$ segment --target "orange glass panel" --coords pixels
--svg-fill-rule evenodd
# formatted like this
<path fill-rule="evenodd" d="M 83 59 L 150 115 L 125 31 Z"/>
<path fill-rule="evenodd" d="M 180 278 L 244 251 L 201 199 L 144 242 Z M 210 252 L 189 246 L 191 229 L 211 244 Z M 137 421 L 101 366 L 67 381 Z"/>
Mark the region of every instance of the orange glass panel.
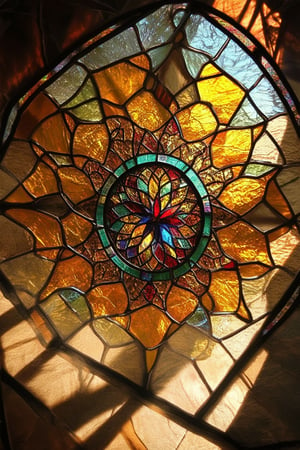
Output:
<path fill-rule="evenodd" d="M 155 350 L 146 351 L 146 362 L 148 373 L 151 370 L 156 360 L 158 354 L 158 350 L 157 349 L 153 349 Z"/>
<path fill-rule="evenodd" d="M 130 331 L 145 347 L 152 348 L 160 344 L 167 332 L 171 322 L 168 318 L 162 311 L 155 307 L 151 305 L 136 311 L 131 314 Z"/>
<path fill-rule="evenodd" d="M 42 162 L 40 162 L 36 167 L 32 175 L 24 182 L 24 186 L 34 197 L 38 197 L 50 194 L 57 193 L 58 189 L 56 178 L 52 170 L 47 165 Z"/>
<path fill-rule="evenodd" d="M 143 87 L 146 76 L 146 72 L 130 64 L 124 62 L 111 67 L 94 74 L 95 79 L 97 83 L 102 98 L 116 104 L 123 104 L 134 94 Z"/>
<path fill-rule="evenodd" d="M 145 91 L 130 100 L 127 106 L 128 111 L 133 121 L 138 125 L 146 128 L 151 131 L 154 131 L 159 128 L 170 118 L 170 114 L 168 110 L 162 106 L 150 92 Z"/>
<path fill-rule="evenodd" d="M 34 130 L 39 124 L 41 120 L 57 111 L 55 106 L 51 100 L 47 96 L 40 92 L 33 100 L 22 116 L 16 130 L 15 137 L 22 139 L 23 138 L 29 138 Z"/>
<path fill-rule="evenodd" d="M 122 283 L 118 283 L 112 284 L 98 286 L 93 289 L 88 293 L 87 297 L 93 309 L 95 317 L 98 317 L 107 315 L 122 314 L 126 310 L 128 303 L 128 297 L 126 292 Z"/>
<path fill-rule="evenodd" d="M 227 124 L 230 120 L 246 93 L 236 84 L 224 75 L 218 76 L 199 81 L 197 85 L 200 97 L 200 100 L 211 103 L 213 109 L 219 118 L 220 122 Z"/>
<path fill-rule="evenodd" d="M 74 137 L 73 146 L 73 155 L 81 155 L 98 160 L 99 162 L 103 163 L 105 160 L 107 149 L 108 151 L 109 137 L 107 127 L 103 124 L 84 124 L 78 126 L 75 133 Z"/>
<path fill-rule="evenodd" d="M 82 217 L 74 213 L 70 213 L 69 215 L 62 220 L 63 229 L 67 244 L 71 246 L 75 246 L 85 241 L 88 236 L 91 232 L 93 228 L 92 224 L 88 221 Z"/>
<path fill-rule="evenodd" d="M 61 114 L 57 114 L 47 118 L 38 128 L 33 134 L 33 140 L 37 143 L 47 151 L 55 153 L 60 153 L 69 154 L 70 134 L 62 115 Z"/>
<path fill-rule="evenodd" d="M 274 181 L 271 181 L 268 187 L 266 198 L 266 199 L 270 204 L 273 208 L 274 208 L 281 214 L 285 217 L 290 219 L 292 216 L 290 209 L 285 199 L 280 191 Z"/>
<path fill-rule="evenodd" d="M 186 140 L 190 142 L 199 140 L 214 132 L 217 127 L 217 122 L 211 110 L 207 105 L 201 104 L 197 104 L 186 108 L 176 114 L 177 119 L 181 128 L 183 136 Z"/>
<path fill-rule="evenodd" d="M 44 289 L 41 294 L 41 299 L 44 299 L 57 289 L 61 289 L 69 287 L 75 287 L 83 292 L 87 291 L 90 287 L 92 279 L 93 273 L 92 267 L 85 259 L 77 255 L 70 258 L 65 259 L 58 262 L 47 285 Z"/>
<path fill-rule="evenodd" d="M 83 200 L 87 199 L 95 194 L 95 192 L 89 179 L 83 172 L 78 169 L 74 167 L 64 167 L 57 170 L 62 184 L 62 190 L 74 203 L 78 203 Z"/>
<path fill-rule="evenodd" d="M 244 265 L 240 265 L 239 267 L 239 271 L 242 278 L 246 278 L 252 279 L 250 278 L 255 278 L 264 274 L 268 271 L 270 270 L 270 268 L 259 264 L 248 264 Z"/>
<path fill-rule="evenodd" d="M 220 168 L 233 164 L 240 164 L 246 162 L 250 151 L 252 142 L 251 137 L 251 129 L 234 129 L 221 132 L 217 135 L 212 144 L 211 149 L 213 162 L 214 166 Z"/>
<path fill-rule="evenodd" d="M 24 186 L 19 186 L 16 190 L 9 195 L 6 199 L 7 202 L 16 203 L 25 203 L 32 202 L 33 199 L 27 192 L 23 187 Z"/>
<path fill-rule="evenodd" d="M 264 235 L 260 232 L 246 223 L 239 221 L 234 224 L 229 226 L 225 229 L 219 230 L 217 234 L 221 245 L 226 254 L 240 263 L 253 262 L 261 262 L 268 265 L 272 264 L 268 255 L 266 241 Z"/>
<path fill-rule="evenodd" d="M 31 230 L 35 237 L 37 242 L 37 248 L 46 247 L 58 247 L 62 245 L 62 241 L 61 230 L 59 223 L 53 218 L 45 214 L 35 211 L 31 210 L 19 209 L 11 209 L 6 214 Z"/>
<path fill-rule="evenodd" d="M 265 191 L 265 186 L 267 181 L 267 177 L 260 179 L 248 178 L 240 178 L 236 180 L 231 183 L 224 189 L 219 197 L 219 201 L 227 208 L 241 215 L 246 213 L 261 201 Z"/>
<path fill-rule="evenodd" d="M 239 303 L 240 297 L 240 293 L 239 280 L 236 272 L 228 270 L 219 270 L 221 271 L 212 272 L 211 277 L 211 282 L 209 292 L 212 297 L 214 302 L 213 311 L 216 312 L 233 312 L 237 310 Z"/>
<path fill-rule="evenodd" d="M 198 300 L 196 296 L 191 292 L 185 289 L 180 288 L 176 286 L 173 286 L 170 291 L 167 298 L 167 310 L 169 313 L 176 321 L 181 322 L 189 315 L 194 311 L 198 304 Z"/>

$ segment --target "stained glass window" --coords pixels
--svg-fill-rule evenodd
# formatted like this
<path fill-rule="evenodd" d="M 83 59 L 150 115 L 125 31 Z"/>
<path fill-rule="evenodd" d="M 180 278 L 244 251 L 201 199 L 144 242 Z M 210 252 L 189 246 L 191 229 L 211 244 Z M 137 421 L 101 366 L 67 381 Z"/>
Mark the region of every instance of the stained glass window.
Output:
<path fill-rule="evenodd" d="M 109 379 L 152 404 L 166 415 L 169 410 L 219 442 L 236 413 L 234 408 L 221 423 L 213 408 L 223 387 L 235 374 L 246 352 L 263 339 L 293 304 L 299 266 L 299 140 L 297 134 L 300 118 L 296 102 L 259 44 L 214 10 L 188 2 L 177 4 L 165 4 L 107 28 L 71 54 L 42 79 L 12 107 L 2 135 L 3 149 L 1 164 L 1 264 L 2 282 L 18 312 L 32 325 L 42 346 L 56 348 L 66 357 L 79 361 L 105 379 Z M 147 447 L 147 438 L 138 423 L 147 419 L 137 415 L 134 421 L 135 432 Z M 7 356 L 8 373 L 22 372 L 23 361 L 18 363 Z M 9 356 L 12 340 L 4 336 L 3 345 Z M 246 392 L 249 381 L 241 379 L 240 391 Z M 82 429 L 77 435 L 85 441 L 87 431 Z M 112 408 L 127 401 L 123 395 Z"/>

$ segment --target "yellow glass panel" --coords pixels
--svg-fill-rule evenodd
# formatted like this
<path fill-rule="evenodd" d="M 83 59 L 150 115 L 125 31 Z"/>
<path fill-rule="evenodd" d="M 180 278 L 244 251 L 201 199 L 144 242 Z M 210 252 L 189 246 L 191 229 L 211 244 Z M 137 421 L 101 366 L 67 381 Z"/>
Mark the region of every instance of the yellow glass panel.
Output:
<path fill-rule="evenodd" d="M 144 346 L 149 348 L 153 348 L 160 344 L 167 332 L 171 322 L 167 316 L 160 310 L 151 305 L 136 311 L 131 314 L 130 331 Z"/>
<path fill-rule="evenodd" d="M 221 74 L 220 70 L 215 66 L 214 65 L 209 63 L 210 64 L 205 65 L 202 71 L 201 70 L 201 74 L 200 78 L 204 78 L 214 76 L 212 75 L 217 75 Z"/>
<path fill-rule="evenodd" d="M 44 299 L 57 289 L 61 289 L 69 287 L 75 287 L 83 292 L 87 291 L 90 287 L 93 275 L 93 271 L 91 266 L 85 259 L 77 255 L 70 258 L 65 259 L 58 262 L 47 285 L 44 289 L 41 294 L 41 299 Z"/>
<path fill-rule="evenodd" d="M 222 168 L 222 167 L 234 164 L 240 164 L 245 163 L 247 159 L 251 148 L 251 129 L 234 129 L 221 132 L 217 135 L 213 142 L 211 147 L 213 163 L 215 167 Z"/>
<path fill-rule="evenodd" d="M 272 265 L 268 255 L 266 242 L 263 234 L 246 223 L 239 221 L 232 225 L 231 225 L 224 229 L 218 231 L 217 233 L 221 245 L 226 254 L 240 263 L 253 262 L 261 262 L 268 265 Z"/>
<path fill-rule="evenodd" d="M 154 131 L 161 127 L 170 117 L 170 114 L 153 95 L 152 93 L 145 91 L 137 96 L 131 99 L 128 104 L 127 107 L 130 116 L 135 123 L 140 126 L 146 128 L 151 131 Z"/>
<path fill-rule="evenodd" d="M 31 210 L 19 209 L 11 209 L 6 214 L 31 230 L 35 237 L 37 242 L 36 241 L 37 248 L 46 247 L 58 247 L 62 245 L 62 241 L 61 230 L 59 223 L 53 218 L 45 214 L 35 211 Z"/>
<path fill-rule="evenodd" d="M 123 62 L 124 63 L 117 64 L 94 74 L 94 75 L 96 81 L 102 98 L 116 104 L 123 104 L 135 93 L 142 88 L 146 77 L 146 71 L 141 70 L 131 64 Z"/>
<path fill-rule="evenodd" d="M 128 299 L 127 294 L 124 287 L 122 283 L 118 283 L 112 284 L 98 286 L 93 289 L 88 293 L 87 297 L 93 309 L 95 317 L 98 317 L 106 315 L 118 314 L 122 314 L 126 310 L 128 303 Z"/>
<path fill-rule="evenodd" d="M 239 280 L 236 272 L 228 270 L 221 270 L 216 272 L 212 272 L 211 277 L 211 282 L 210 286 L 209 291 L 214 301 L 214 305 L 213 312 L 233 312 L 237 310 L 239 304 L 240 296 Z"/>
<path fill-rule="evenodd" d="M 53 171 L 45 164 L 42 162 L 40 162 L 31 176 L 24 182 L 24 186 L 34 197 L 38 197 L 50 194 L 57 193 L 58 189 L 56 178 Z"/>
<path fill-rule="evenodd" d="M 55 153 L 60 153 L 69 154 L 70 134 L 61 114 L 56 114 L 46 119 L 38 128 L 33 135 L 33 139 L 42 147 L 46 150 Z"/>
<path fill-rule="evenodd" d="M 88 177 L 78 169 L 74 167 L 64 167 L 60 169 L 59 168 L 58 172 L 62 185 L 62 190 L 75 204 L 94 195 L 95 192 Z"/>
<path fill-rule="evenodd" d="M 199 140 L 203 138 L 209 134 L 214 132 L 217 127 L 217 123 L 215 118 L 211 110 L 207 105 L 201 104 L 197 104 L 186 108 L 176 114 L 177 119 L 181 128 L 184 139 L 190 142 Z"/>
<path fill-rule="evenodd" d="M 266 199 L 270 204 L 273 208 L 274 208 L 281 214 L 285 217 L 290 219 L 292 216 L 290 209 L 285 199 L 280 191 L 274 181 L 271 181 L 268 187 L 266 198 Z"/>
<path fill-rule="evenodd" d="M 86 124 L 82 125 L 79 125 L 76 130 L 74 135 L 73 148 L 73 154 L 86 156 L 97 160 L 102 163 L 105 161 L 106 153 L 108 149 L 109 140 L 109 136 L 107 128 L 104 124 Z"/>
<path fill-rule="evenodd" d="M 62 219 L 62 223 L 67 244 L 71 246 L 75 246 L 83 242 L 88 236 L 91 232 L 93 227 L 91 223 L 82 217 L 74 213 L 70 213 L 68 216 Z"/>
<path fill-rule="evenodd" d="M 265 191 L 265 186 L 267 181 L 267 177 L 261 179 L 245 178 L 240 178 L 236 180 L 231 183 L 224 189 L 219 197 L 219 201 L 227 208 L 241 215 L 246 213 L 261 201 Z"/>
<path fill-rule="evenodd" d="M 200 100 L 211 103 L 213 109 L 216 113 L 221 123 L 227 124 L 238 107 L 245 94 L 245 92 L 236 84 L 224 75 L 198 81 L 197 85 L 200 97 Z"/>
<path fill-rule="evenodd" d="M 181 322 L 189 315 L 193 312 L 198 304 L 198 300 L 196 296 L 191 292 L 185 289 L 180 288 L 175 286 L 173 286 L 170 291 L 168 295 L 166 304 L 168 313 L 173 317 L 175 321 Z"/>

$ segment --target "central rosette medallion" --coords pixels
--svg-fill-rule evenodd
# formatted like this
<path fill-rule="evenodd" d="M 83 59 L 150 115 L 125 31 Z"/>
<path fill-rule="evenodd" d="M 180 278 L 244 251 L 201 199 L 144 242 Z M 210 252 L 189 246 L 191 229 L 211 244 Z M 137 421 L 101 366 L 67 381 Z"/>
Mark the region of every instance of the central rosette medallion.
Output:
<path fill-rule="evenodd" d="M 205 248 L 210 231 L 210 207 L 207 193 L 198 175 L 184 163 L 176 158 L 164 155 L 145 155 L 128 161 L 117 169 L 115 173 L 109 177 L 100 193 L 97 216 L 97 221 L 99 225 L 99 235 L 106 250 L 115 264 L 131 275 L 147 280 L 164 280 L 179 276 L 189 270 L 198 260 Z"/>

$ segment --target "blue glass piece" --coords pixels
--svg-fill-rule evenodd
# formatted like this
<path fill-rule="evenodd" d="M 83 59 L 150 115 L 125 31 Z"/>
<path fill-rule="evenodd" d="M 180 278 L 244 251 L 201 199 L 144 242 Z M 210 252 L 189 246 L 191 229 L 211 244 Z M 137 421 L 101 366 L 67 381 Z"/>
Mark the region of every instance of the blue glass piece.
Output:
<path fill-rule="evenodd" d="M 253 60 L 245 51 L 245 50 L 233 41 L 231 40 L 219 56 L 216 61 L 219 66 L 226 72 L 232 76 L 238 81 L 245 87 L 249 89 L 261 76 L 262 72 L 257 65 Z"/>
<path fill-rule="evenodd" d="M 184 18 L 186 14 L 186 12 L 181 10 L 182 11 L 178 11 L 174 14 L 173 18 L 173 22 L 176 27 L 178 27 Z"/>
<path fill-rule="evenodd" d="M 160 227 L 160 231 L 162 239 L 165 242 L 172 247 L 174 247 L 171 233 L 169 232 L 169 228 L 165 225 L 161 225 Z"/>
<path fill-rule="evenodd" d="M 256 125 L 261 123 L 263 122 L 263 118 L 262 117 L 253 106 L 250 102 L 248 98 L 245 98 L 245 99 L 236 113 L 233 119 L 230 123 L 231 126 L 238 126 L 236 127 L 247 126 Z"/>
<path fill-rule="evenodd" d="M 172 47 L 172 46 L 173 45 L 169 44 L 149 51 L 148 54 L 150 57 L 152 62 L 152 66 L 153 70 L 155 70 L 165 61 L 169 54 Z"/>
<path fill-rule="evenodd" d="M 172 5 L 165 5 L 153 13 L 141 20 L 137 23 L 137 27 L 140 35 L 141 41 L 143 45 L 146 50 L 167 42 L 172 35 L 174 31 L 174 27 L 170 20 L 170 16 Z"/>
<path fill-rule="evenodd" d="M 81 60 L 89 69 L 94 70 L 104 67 L 109 64 L 125 58 L 140 52 L 141 50 L 135 32 L 131 27 L 121 33 L 105 42 L 89 52 L 88 54 L 81 58 Z"/>
<path fill-rule="evenodd" d="M 286 112 L 285 108 L 282 102 L 271 83 L 265 78 L 263 78 L 254 89 L 250 91 L 250 95 L 252 99 L 256 105 L 260 110 L 267 118 L 271 118 L 280 113 Z"/>
<path fill-rule="evenodd" d="M 187 320 L 187 324 L 199 329 L 202 329 L 208 332 L 210 331 L 210 326 L 207 315 L 204 309 L 200 306 L 198 306 L 193 315 Z"/>
<path fill-rule="evenodd" d="M 222 31 L 217 28 L 210 22 L 204 18 L 198 15 L 192 15 L 187 22 L 186 29 L 186 34 L 189 45 L 194 48 L 206 53 L 213 57 L 214 57 L 225 43 L 228 38 Z"/>
<path fill-rule="evenodd" d="M 209 59 L 206 55 L 192 51 L 184 49 L 182 49 L 182 51 L 186 66 L 188 71 L 192 77 L 196 78 L 198 75 L 203 66 Z"/>
<path fill-rule="evenodd" d="M 127 247 L 127 245 L 128 241 L 126 240 L 122 240 L 120 241 L 119 241 L 118 245 L 121 250 L 125 250 Z"/>
<path fill-rule="evenodd" d="M 132 258 L 137 256 L 138 252 L 138 247 L 132 247 L 128 248 L 126 253 L 128 258 Z"/>

